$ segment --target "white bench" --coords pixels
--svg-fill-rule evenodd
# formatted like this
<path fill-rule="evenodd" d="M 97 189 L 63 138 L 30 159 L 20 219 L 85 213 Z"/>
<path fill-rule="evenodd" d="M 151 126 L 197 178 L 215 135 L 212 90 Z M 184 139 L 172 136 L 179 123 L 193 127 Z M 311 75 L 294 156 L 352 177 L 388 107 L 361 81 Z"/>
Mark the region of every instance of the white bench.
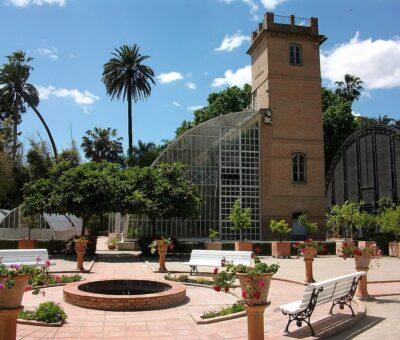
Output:
<path fill-rule="evenodd" d="M 187 264 L 191 269 L 190 273 L 194 272 L 194 271 L 198 273 L 198 267 L 201 266 L 222 267 L 222 260 L 226 263 L 230 262 L 236 265 L 240 264 L 249 265 L 251 264 L 252 256 L 252 252 L 248 251 L 233 251 L 211 250 L 192 250 L 190 260 Z"/>
<path fill-rule="evenodd" d="M 284 332 L 289 333 L 289 326 L 291 322 L 296 321 L 297 326 L 301 328 L 303 320 L 308 325 L 314 337 L 315 334 L 310 322 L 310 318 L 316 306 L 326 303 L 332 302 L 332 306 L 330 310 L 330 315 L 335 305 L 339 305 L 340 309 L 343 309 L 345 305 L 349 307 L 353 316 L 355 316 L 351 303 L 355 293 L 357 285 L 362 276 L 367 274 L 364 272 L 358 272 L 314 283 L 307 285 L 303 294 L 302 300 L 292 302 L 278 307 L 275 309 L 282 311 L 283 315 L 288 315 L 289 319 Z"/>
<path fill-rule="evenodd" d="M 47 249 L 9 249 L 7 250 L 0 250 L 0 259 L 1 259 L 0 263 L 8 267 L 14 264 L 18 265 L 39 266 L 44 266 L 49 259 Z"/>

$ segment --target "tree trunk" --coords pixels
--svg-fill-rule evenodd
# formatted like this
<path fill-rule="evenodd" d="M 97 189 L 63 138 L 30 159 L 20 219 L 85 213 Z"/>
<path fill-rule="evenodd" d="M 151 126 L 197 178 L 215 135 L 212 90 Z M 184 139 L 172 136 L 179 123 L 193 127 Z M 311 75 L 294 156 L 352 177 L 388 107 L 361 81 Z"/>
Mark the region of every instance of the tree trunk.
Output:
<path fill-rule="evenodd" d="M 240 240 L 242 243 L 243 240 L 242 235 L 242 231 L 240 228 Z"/>
<path fill-rule="evenodd" d="M 80 235 L 81 237 L 85 236 L 86 228 L 86 226 L 88 222 L 90 219 L 90 217 L 82 217 L 82 224 L 81 235 Z"/>
<path fill-rule="evenodd" d="M 33 110 L 36 114 L 40 120 L 44 127 L 48 135 L 52 146 L 54 156 L 57 160 L 58 155 L 56 145 L 54 141 L 53 137 L 47 124 L 42 116 L 35 106 L 31 105 L 31 103 L 28 98 L 27 99 L 24 95 L 23 98 Z"/>
<path fill-rule="evenodd" d="M 133 147 L 133 143 L 132 124 L 132 105 L 131 90 L 129 87 L 128 89 L 127 97 L 128 101 L 128 140 L 129 144 L 128 149 L 128 156 L 131 156 Z"/>
<path fill-rule="evenodd" d="M 18 128 L 18 110 L 15 108 L 14 107 L 13 114 L 13 141 L 12 152 L 14 162 L 16 160 L 17 146 Z"/>

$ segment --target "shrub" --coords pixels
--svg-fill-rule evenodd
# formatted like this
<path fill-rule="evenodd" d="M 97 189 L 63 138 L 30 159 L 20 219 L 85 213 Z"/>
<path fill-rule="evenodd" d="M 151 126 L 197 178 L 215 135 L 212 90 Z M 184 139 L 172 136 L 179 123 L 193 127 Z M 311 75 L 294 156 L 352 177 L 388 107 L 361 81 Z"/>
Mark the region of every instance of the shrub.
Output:
<path fill-rule="evenodd" d="M 61 306 L 51 301 L 46 301 L 48 302 L 41 303 L 36 309 L 31 311 L 27 310 L 21 311 L 18 318 L 28 320 L 32 320 L 50 323 L 64 322 L 67 318 L 67 315 Z"/>
<path fill-rule="evenodd" d="M 272 219 L 269 226 L 270 230 L 279 234 L 279 239 L 281 243 L 282 241 L 282 236 L 290 233 L 292 229 L 289 225 L 285 220 L 275 221 L 277 220 Z"/>
<path fill-rule="evenodd" d="M 244 305 L 244 301 L 239 301 L 229 306 L 220 308 L 215 310 L 211 310 L 204 313 L 201 317 L 203 319 L 207 319 L 222 316 L 228 315 L 244 311 L 245 310 Z"/>
<path fill-rule="evenodd" d="M 214 282 L 213 281 L 206 278 L 199 277 L 195 278 L 189 278 L 189 276 L 185 274 L 182 274 L 178 276 L 173 276 L 169 274 L 168 274 L 164 276 L 164 279 L 167 280 L 175 282 L 192 283 L 197 284 L 208 285 L 210 286 L 214 284 Z"/>

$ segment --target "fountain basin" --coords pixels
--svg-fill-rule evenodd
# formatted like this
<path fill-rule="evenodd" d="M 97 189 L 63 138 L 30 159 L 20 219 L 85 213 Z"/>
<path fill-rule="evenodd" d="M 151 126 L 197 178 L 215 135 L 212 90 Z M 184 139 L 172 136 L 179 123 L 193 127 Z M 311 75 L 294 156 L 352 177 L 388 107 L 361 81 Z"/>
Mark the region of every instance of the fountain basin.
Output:
<path fill-rule="evenodd" d="M 184 303 L 186 300 L 186 287 L 180 283 L 151 280 L 125 279 L 102 279 L 100 280 L 87 280 L 68 284 L 63 287 L 63 293 L 64 301 L 73 305 L 84 308 L 100 310 L 123 311 L 133 311 L 159 309 L 171 307 Z"/>

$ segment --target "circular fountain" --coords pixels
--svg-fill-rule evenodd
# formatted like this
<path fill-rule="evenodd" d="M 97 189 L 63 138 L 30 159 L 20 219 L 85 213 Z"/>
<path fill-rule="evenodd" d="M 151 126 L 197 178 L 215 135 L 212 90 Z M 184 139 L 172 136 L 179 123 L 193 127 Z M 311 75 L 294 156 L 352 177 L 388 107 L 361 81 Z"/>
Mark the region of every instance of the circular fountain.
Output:
<path fill-rule="evenodd" d="M 186 287 L 180 283 L 151 280 L 123 279 L 104 279 L 102 280 L 89 280 L 68 284 L 63 288 L 64 301 L 76 306 L 92 309 L 122 311 L 134 311 L 165 308 L 175 306 L 184 303 L 186 299 Z"/>

